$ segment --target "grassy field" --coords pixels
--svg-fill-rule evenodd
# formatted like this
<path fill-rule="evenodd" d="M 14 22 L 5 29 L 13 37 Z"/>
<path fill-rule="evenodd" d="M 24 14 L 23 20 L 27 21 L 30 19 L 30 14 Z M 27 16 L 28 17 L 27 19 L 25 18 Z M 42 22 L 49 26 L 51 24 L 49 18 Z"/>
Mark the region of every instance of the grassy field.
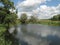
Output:
<path fill-rule="evenodd" d="M 46 20 L 39 20 L 38 23 L 40 24 L 49 25 L 56 26 L 60 26 L 60 21 L 56 21 Z"/>
<path fill-rule="evenodd" d="M 27 24 L 40 24 L 47 25 L 56 26 L 60 26 L 60 21 L 54 21 L 46 19 L 40 19 L 42 20 L 38 20 L 35 22 L 34 23 L 32 22 L 27 21 Z M 18 23 L 16 24 L 21 24 L 20 20 L 15 21 Z"/>

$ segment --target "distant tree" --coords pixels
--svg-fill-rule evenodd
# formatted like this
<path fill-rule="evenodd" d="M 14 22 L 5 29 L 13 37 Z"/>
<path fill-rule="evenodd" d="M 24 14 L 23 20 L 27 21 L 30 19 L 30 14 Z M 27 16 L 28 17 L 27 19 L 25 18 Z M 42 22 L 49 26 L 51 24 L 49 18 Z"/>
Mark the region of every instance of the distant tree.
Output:
<path fill-rule="evenodd" d="M 31 16 L 29 22 L 33 23 L 37 23 L 37 17 L 33 16 Z"/>
<path fill-rule="evenodd" d="M 27 14 L 25 13 L 23 13 L 20 18 L 21 23 L 24 23 L 22 24 L 26 23 L 27 19 Z"/>
<path fill-rule="evenodd" d="M 56 21 L 60 21 L 60 14 L 54 16 L 50 19 Z"/>

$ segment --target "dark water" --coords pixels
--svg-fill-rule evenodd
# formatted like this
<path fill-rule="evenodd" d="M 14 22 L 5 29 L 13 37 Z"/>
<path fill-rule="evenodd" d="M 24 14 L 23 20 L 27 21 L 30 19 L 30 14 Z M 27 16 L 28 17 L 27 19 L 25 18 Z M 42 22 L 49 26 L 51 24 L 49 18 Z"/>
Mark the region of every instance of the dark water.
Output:
<path fill-rule="evenodd" d="M 17 37 L 19 45 L 60 45 L 60 26 L 50 26 L 37 24 L 22 24 L 24 25 L 20 25 L 16 26 L 17 30 L 13 30 L 16 28 L 12 27 L 10 30 L 10 34 L 11 32 L 15 37 L 16 39 Z"/>

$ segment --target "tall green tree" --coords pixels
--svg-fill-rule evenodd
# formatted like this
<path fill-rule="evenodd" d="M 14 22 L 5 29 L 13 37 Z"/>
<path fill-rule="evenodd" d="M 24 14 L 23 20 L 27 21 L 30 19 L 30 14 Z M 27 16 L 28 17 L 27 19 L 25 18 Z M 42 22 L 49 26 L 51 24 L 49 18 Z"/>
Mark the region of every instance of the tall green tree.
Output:
<path fill-rule="evenodd" d="M 51 18 L 51 20 L 56 21 L 60 21 L 60 14 L 58 14 L 54 16 Z"/>
<path fill-rule="evenodd" d="M 6 26 L 9 27 L 9 24 L 14 22 L 15 24 L 14 20 L 17 18 L 16 13 L 11 13 L 10 9 L 14 10 L 15 8 L 14 7 L 14 3 L 10 1 L 12 0 L 0 0 L 0 4 L 1 3 L 5 6 L 1 7 L 0 8 L 0 23 L 4 23 L 8 25 Z"/>
<path fill-rule="evenodd" d="M 4 32 L 5 40 L 8 40 L 7 42 L 9 42 L 8 37 L 10 39 L 10 38 L 12 39 L 10 36 L 12 35 L 9 33 L 9 27 L 10 27 L 10 24 L 16 24 L 16 18 L 17 18 L 16 12 L 14 12 L 13 13 L 10 11 L 11 8 L 13 10 L 15 9 L 14 4 L 11 0 L 0 0 L 0 3 L 2 3 L 3 6 L 2 7 L 0 6 L 0 22 L 1 24 L 4 24 L 5 28 L 6 28 L 6 32 Z M 5 45 L 9 45 L 5 43 Z M 15 45 L 14 43 L 13 45 Z M 6 41 L 5 42 L 6 42 Z"/>

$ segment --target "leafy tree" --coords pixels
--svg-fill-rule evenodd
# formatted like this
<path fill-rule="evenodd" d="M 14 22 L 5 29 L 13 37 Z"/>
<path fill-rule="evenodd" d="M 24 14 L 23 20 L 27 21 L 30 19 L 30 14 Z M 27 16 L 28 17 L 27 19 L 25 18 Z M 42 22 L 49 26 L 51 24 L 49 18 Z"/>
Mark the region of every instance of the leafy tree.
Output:
<path fill-rule="evenodd" d="M 21 23 L 26 23 L 27 19 L 27 15 L 24 13 L 23 13 L 20 18 Z"/>
<path fill-rule="evenodd" d="M 11 34 L 9 33 L 8 29 L 9 29 L 10 26 L 10 24 L 16 24 L 16 19 L 17 17 L 15 12 L 12 13 L 10 10 L 11 9 L 14 10 L 15 8 L 14 8 L 14 3 L 13 2 L 11 2 L 11 0 L 0 0 L 0 3 L 2 3 L 4 6 L 3 6 L 2 7 L 0 6 L 0 23 L 5 25 L 5 28 L 6 28 L 6 32 L 4 32 L 5 40 L 8 40 L 7 42 L 9 42 L 8 37 L 10 39 Z M 9 45 L 5 43 L 5 45 Z M 14 43 L 13 45 L 15 45 Z M 12 39 L 12 38 L 11 38 Z M 6 42 L 6 41 L 5 41 Z"/>
<path fill-rule="evenodd" d="M 32 15 L 29 21 L 29 22 L 33 23 L 37 23 L 37 17 L 33 16 Z"/>
<path fill-rule="evenodd" d="M 0 4 L 1 2 L 4 6 L 5 7 L 0 7 L 0 23 L 4 23 L 8 25 L 6 26 L 9 27 L 9 24 L 13 22 L 15 22 L 13 21 L 17 18 L 16 13 L 11 13 L 11 11 L 9 11 L 10 9 L 14 10 L 15 8 L 14 7 L 14 3 L 9 0 L 0 0 Z"/>
<path fill-rule="evenodd" d="M 56 21 L 60 21 L 60 14 L 54 16 L 50 19 Z"/>
<path fill-rule="evenodd" d="M 6 8 L 11 9 L 9 8 L 14 8 L 14 3 L 10 0 L 0 0 L 0 4 L 1 2 L 4 6 Z"/>

